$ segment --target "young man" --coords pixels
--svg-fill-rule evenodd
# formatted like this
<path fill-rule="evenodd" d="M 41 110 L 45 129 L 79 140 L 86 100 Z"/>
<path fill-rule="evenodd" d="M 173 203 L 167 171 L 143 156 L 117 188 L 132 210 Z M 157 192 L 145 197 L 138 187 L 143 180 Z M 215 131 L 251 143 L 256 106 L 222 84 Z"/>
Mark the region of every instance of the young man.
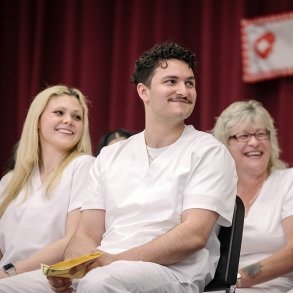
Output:
<path fill-rule="evenodd" d="M 65 251 L 65 259 L 89 253 L 98 249 L 105 253 L 87 267 L 88 273 L 77 283 L 77 293 L 92 292 L 202 292 L 206 283 L 212 279 L 219 256 L 219 245 L 214 227 L 216 223 L 223 225 L 230 225 L 235 201 L 237 177 L 233 160 L 225 147 L 210 135 L 196 130 L 191 126 L 186 126 L 184 120 L 189 117 L 194 108 L 196 100 L 195 77 L 195 57 L 190 51 L 174 43 L 165 43 L 148 50 L 137 60 L 132 79 L 145 106 L 145 130 L 123 141 L 104 148 L 96 160 L 90 172 L 91 176 L 86 196 L 87 200 L 82 209 L 81 221 L 78 230 Z M 56 292 L 72 292 L 70 279 L 49 278 L 50 287 Z M 30 292 L 26 283 L 19 292 Z"/>

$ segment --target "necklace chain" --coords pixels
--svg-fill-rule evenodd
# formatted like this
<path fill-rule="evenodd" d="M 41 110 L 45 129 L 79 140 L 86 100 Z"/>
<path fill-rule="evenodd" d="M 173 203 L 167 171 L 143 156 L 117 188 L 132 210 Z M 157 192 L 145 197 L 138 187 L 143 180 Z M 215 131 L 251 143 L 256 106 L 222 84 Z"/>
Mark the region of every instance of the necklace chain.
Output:
<path fill-rule="evenodd" d="M 255 201 L 260 193 L 262 187 L 264 182 L 262 182 L 262 183 L 258 188 L 256 192 L 252 198 L 248 201 L 248 204 L 246 208 L 245 209 L 245 215 L 247 215 L 247 214 L 250 209 L 252 205 Z"/>
<path fill-rule="evenodd" d="M 259 194 L 262 186 L 262 183 L 261 185 L 257 190 L 255 194 L 248 203 L 249 206 L 253 204 L 254 200 L 255 201 Z"/>

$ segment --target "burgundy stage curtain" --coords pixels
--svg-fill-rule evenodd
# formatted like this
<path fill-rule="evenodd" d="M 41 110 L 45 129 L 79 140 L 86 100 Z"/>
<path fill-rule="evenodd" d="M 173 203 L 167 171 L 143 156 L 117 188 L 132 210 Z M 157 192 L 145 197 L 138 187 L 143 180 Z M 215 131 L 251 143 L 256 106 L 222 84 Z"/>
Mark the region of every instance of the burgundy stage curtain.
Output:
<path fill-rule="evenodd" d="M 252 1 L 240 0 L 102 0 L 1 0 L 0 5 L 0 61 L 1 119 L 0 128 L 1 144 L 0 171 L 2 171 L 12 148 L 19 138 L 27 109 L 33 97 L 47 85 L 66 84 L 81 89 L 91 101 L 90 112 L 91 130 L 94 150 L 100 137 L 107 131 L 122 127 L 137 132 L 144 129 L 144 114 L 143 105 L 137 95 L 135 87 L 129 83 L 135 60 L 142 52 L 157 43 L 169 40 L 178 42 L 196 52 L 198 59 L 197 82 L 198 99 L 196 109 L 187 122 L 192 124 L 198 129 L 206 131 L 210 130 L 221 111 L 233 101 L 252 98 L 261 101 L 274 117 L 279 133 L 283 159 L 293 165 L 293 144 L 291 130 L 293 123 L 293 77 L 288 77 L 246 85 L 241 78 L 240 19 L 293 11 L 293 0 L 285 0 L 258 0 Z"/>

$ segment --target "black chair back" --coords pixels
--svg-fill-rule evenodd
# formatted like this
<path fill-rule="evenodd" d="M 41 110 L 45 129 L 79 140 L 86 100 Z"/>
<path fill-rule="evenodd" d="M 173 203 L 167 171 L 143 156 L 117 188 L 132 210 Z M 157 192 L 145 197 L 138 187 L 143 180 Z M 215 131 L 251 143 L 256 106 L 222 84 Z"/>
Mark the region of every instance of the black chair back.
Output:
<path fill-rule="evenodd" d="M 241 246 L 244 220 L 245 212 L 244 204 L 239 196 L 237 196 L 236 199 L 232 224 L 230 227 L 221 226 L 218 237 L 221 245 L 220 250 L 220 257 L 218 265 L 215 274 L 214 278 L 205 288 L 204 292 L 207 292 L 221 290 L 225 290 L 226 293 L 235 292 L 234 286 L 237 281 L 237 277 L 239 262 Z"/>

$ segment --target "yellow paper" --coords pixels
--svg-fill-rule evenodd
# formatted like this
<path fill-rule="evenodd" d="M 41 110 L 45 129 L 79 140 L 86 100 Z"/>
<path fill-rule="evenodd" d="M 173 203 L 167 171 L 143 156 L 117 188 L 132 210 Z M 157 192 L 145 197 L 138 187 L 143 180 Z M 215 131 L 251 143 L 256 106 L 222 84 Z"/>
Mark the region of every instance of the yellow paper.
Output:
<path fill-rule="evenodd" d="M 50 266 L 43 264 L 41 264 L 41 269 L 44 275 L 49 276 L 53 276 L 67 278 L 76 279 L 81 278 L 85 275 L 85 271 L 86 267 L 92 260 L 97 258 L 103 254 L 100 252 L 96 252 L 88 255 L 85 255 L 75 258 L 59 262 Z M 70 270 L 78 265 L 80 268 L 76 273 L 72 274 L 70 274 Z"/>

